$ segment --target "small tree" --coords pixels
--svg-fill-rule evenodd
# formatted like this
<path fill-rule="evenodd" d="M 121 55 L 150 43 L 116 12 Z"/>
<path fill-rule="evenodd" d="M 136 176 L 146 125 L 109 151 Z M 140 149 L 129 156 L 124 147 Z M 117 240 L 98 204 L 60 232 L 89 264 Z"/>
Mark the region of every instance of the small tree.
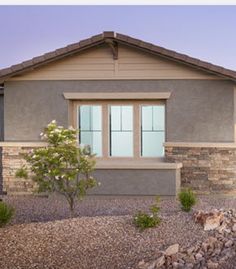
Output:
<path fill-rule="evenodd" d="M 48 124 L 43 133 L 40 134 L 42 140 L 47 142 L 47 146 L 41 148 L 37 148 L 26 154 L 24 152 L 23 156 L 28 165 L 32 180 L 37 183 L 38 188 L 38 192 L 57 192 L 65 197 L 69 205 L 71 216 L 74 216 L 75 199 L 82 199 L 88 189 L 97 185 L 97 181 L 91 176 L 91 172 L 94 170 L 95 164 L 94 155 L 92 155 L 87 147 L 82 148 L 77 146 L 77 130 L 71 128 L 67 129 L 57 125 L 56 121 L 53 121 Z M 25 165 L 16 172 L 16 177 L 28 178 L 28 172 Z"/>

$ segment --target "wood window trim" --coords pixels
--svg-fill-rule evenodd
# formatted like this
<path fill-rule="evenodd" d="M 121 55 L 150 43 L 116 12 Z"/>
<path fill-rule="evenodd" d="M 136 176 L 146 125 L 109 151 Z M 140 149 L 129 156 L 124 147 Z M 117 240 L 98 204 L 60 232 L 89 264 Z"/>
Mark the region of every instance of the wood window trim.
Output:
<path fill-rule="evenodd" d="M 116 92 L 107 92 L 91 93 L 79 92 L 81 93 L 75 92 L 64 92 L 63 95 L 65 99 L 70 100 L 152 100 L 169 99 L 171 95 L 171 92 L 132 92 L 128 93 Z"/>
<path fill-rule="evenodd" d="M 102 109 L 102 156 L 96 157 L 97 160 L 116 161 L 126 160 L 129 161 L 136 160 L 159 161 L 163 163 L 164 157 L 147 157 L 141 156 L 141 105 L 166 105 L 165 100 L 113 100 L 69 100 L 69 106 L 68 110 L 69 114 L 69 125 L 73 126 L 74 128 L 78 129 L 78 107 L 82 105 L 101 105 Z M 133 105 L 133 131 L 134 135 L 133 144 L 133 157 L 124 157 L 110 156 L 109 153 L 110 136 L 109 135 L 109 105 Z"/>

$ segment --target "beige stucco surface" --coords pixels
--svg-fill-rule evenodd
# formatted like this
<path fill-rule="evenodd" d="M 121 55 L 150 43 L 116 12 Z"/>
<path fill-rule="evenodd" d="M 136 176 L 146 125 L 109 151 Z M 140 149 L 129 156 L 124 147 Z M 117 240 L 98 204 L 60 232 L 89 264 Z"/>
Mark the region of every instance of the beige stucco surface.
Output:
<path fill-rule="evenodd" d="M 84 80 L 78 81 L 10 81 L 5 83 L 4 109 L 5 137 L 5 141 L 35 141 L 39 139 L 39 135 L 45 125 L 54 119 L 64 126 L 68 126 L 68 102 L 63 95 L 64 92 L 136 92 L 172 92 L 170 97 L 166 102 L 166 140 L 172 142 L 234 142 L 234 91 L 232 82 L 220 80 L 179 80 L 100 80 L 88 81 Z"/>

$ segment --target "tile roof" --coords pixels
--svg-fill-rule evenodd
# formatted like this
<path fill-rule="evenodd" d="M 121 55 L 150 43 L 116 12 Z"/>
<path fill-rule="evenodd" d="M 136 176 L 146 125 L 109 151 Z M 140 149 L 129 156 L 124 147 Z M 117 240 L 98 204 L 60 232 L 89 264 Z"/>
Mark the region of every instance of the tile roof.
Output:
<path fill-rule="evenodd" d="M 175 61 L 192 66 L 193 67 L 222 77 L 231 80 L 236 81 L 236 71 L 231 70 L 191 57 L 187 55 L 176 52 L 141 40 L 125 35 L 113 32 L 104 32 L 101 34 L 96 35 L 81 41 L 53 51 L 31 59 L 32 60 L 25 61 L 19 64 L 13 65 L 11 67 L 0 70 L 0 82 L 2 82 L 13 76 L 29 71 L 46 64 L 63 58 L 70 55 L 80 52 L 89 48 L 94 47 L 103 43 L 108 39 L 110 39 L 116 42 L 137 48 L 153 54 L 162 56 Z"/>

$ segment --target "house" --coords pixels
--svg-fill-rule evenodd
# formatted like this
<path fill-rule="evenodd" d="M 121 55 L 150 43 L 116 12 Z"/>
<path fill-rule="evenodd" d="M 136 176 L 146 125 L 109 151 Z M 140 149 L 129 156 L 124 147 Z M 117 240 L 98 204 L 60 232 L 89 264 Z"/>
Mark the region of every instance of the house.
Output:
<path fill-rule="evenodd" d="M 43 146 L 39 136 L 43 128 L 54 118 L 61 125 L 68 126 L 72 125 L 80 129 L 79 138 L 80 143 L 90 145 L 92 152 L 97 154 L 97 167 L 95 173 L 102 185 L 92 193 L 111 195 L 175 195 L 181 186 L 189 186 L 201 193 L 218 192 L 236 192 L 236 72 L 124 35 L 112 32 L 105 32 L 90 38 L 10 67 L 0 71 L 0 82 L 2 86 L 0 98 L 1 124 L 0 133 L 2 137 L 0 144 L 2 155 L 2 188 L 9 193 L 24 193 L 32 190 L 32 182 L 15 178 L 15 171 L 22 163 L 20 152 Z"/>

